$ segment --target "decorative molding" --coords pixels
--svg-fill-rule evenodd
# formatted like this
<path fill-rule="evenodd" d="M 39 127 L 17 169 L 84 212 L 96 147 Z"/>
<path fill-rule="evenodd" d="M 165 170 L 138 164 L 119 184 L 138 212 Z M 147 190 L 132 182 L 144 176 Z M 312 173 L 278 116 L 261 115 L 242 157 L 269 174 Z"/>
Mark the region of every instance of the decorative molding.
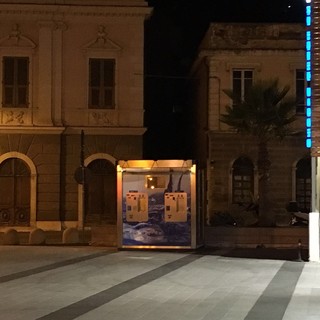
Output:
<path fill-rule="evenodd" d="M 0 3 L 0 15 L 38 15 L 50 17 L 50 19 L 55 16 L 62 16 L 60 15 L 69 16 L 92 17 L 115 17 L 144 18 L 149 17 L 153 9 L 149 7 L 121 7 L 99 6 L 97 7 L 91 6 L 86 7 L 80 6 L 79 7 L 75 6 L 73 8 L 69 6 L 59 6 L 59 10 L 56 9 L 56 6 L 37 5 L 36 8 L 34 4 L 25 5 L 16 9 L 13 7 L 17 7 L 17 4 L 11 4 L 1 5 Z"/>
<path fill-rule="evenodd" d="M 210 48 L 221 49 L 256 49 L 261 48 L 266 49 L 270 48 L 275 49 L 295 49 L 304 48 L 304 28 L 304 24 L 273 24 L 241 23 L 217 23 L 211 24 L 210 33 Z"/>
<path fill-rule="evenodd" d="M 55 24 L 54 29 L 57 30 L 66 31 L 68 28 L 67 24 L 65 22 L 59 21 L 55 21 Z"/>
<path fill-rule="evenodd" d="M 253 69 L 260 72 L 261 70 L 261 63 L 226 63 L 226 71 L 229 71 L 233 69 Z"/>
<path fill-rule="evenodd" d="M 54 29 L 56 27 L 56 23 L 54 21 L 50 20 L 41 20 L 37 22 L 38 26 L 41 28 L 47 28 L 51 29 L 49 28 Z"/>
<path fill-rule="evenodd" d="M 93 40 L 86 44 L 84 47 L 85 50 L 94 50 L 98 49 L 101 50 L 116 51 L 120 51 L 122 48 L 117 44 L 108 38 L 104 26 L 100 25 L 98 29 L 97 35 L 96 39 Z"/>
<path fill-rule="evenodd" d="M 28 108 L 0 108 L 0 125 L 11 127 L 24 126 L 30 126 L 32 121 L 32 109 Z"/>
<path fill-rule="evenodd" d="M 289 67 L 290 71 L 294 71 L 298 69 L 303 70 L 305 69 L 305 64 L 302 62 L 298 62 L 294 63 L 289 63 Z"/>
<path fill-rule="evenodd" d="M 84 164 L 86 167 L 92 162 L 98 159 L 104 159 L 108 161 L 114 165 L 116 167 L 117 159 L 110 155 L 106 153 L 96 153 L 89 156 L 84 160 Z"/>
<path fill-rule="evenodd" d="M 12 28 L 12 30 L 9 35 L 4 37 L 0 39 L 0 47 L 11 48 L 11 47 L 28 48 L 35 49 L 36 45 L 31 39 L 21 34 L 20 28 L 18 24 L 14 24 Z"/>
<path fill-rule="evenodd" d="M 115 126 L 115 124 L 113 120 L 111 118 L 108 112 L 99 112 L 95 111 L 89 113 L 90 117 L 89 122 L 91 124 L 100 125 Z"/>
<path fill-rule="evenodd" d="M 81 134 L 82 129 L 84 132 L 84 134 L 91 135 L 120 135 L 118 136 L 126 135 L 139 136 L 143 135 L 146 131 L 147 129 L 144 127 L 67 127 L 64 133 L 65 134 Z M 0 132 L 1 134 L 1 129 Z"/>
<path fill-rule="evenodd" d="M 25 119 L 24 121 L 25 113 L 23 110 L 15 111 L 9 110 L 11 111 L 3 111 L 2 114 L 2 123 L 4 124 L 17 125 L 21 125 L 25 124 Z"/>
<path fill-rule="evenodd" d="M 36 135 L 45 134 L 61 134 L 65 129 L 65 127 L 56 127 L 28 126 L 8 126 L 0 125 L 0 134 L 32 134 Z"/>

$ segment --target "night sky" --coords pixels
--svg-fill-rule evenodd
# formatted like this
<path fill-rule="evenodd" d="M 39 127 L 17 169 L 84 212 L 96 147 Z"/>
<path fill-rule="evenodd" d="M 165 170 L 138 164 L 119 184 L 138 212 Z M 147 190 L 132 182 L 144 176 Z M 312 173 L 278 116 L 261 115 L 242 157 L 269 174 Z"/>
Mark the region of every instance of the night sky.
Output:
<path fill-rule="evenodd" d="M 193 153 L 189 141 L 192 128 L 192 120 L 189 116 L 188 99 L 188 73 L 200 42 L 211 22 L 304 22 L 305 10 L 305 0 L 173 0 L 148 0 L 149 6 L 154 8 L 153 15 L 147 20 L 145 30 L 145 125 L 148 129 L 144 139 L 144 159 L 193 159 Z"/>

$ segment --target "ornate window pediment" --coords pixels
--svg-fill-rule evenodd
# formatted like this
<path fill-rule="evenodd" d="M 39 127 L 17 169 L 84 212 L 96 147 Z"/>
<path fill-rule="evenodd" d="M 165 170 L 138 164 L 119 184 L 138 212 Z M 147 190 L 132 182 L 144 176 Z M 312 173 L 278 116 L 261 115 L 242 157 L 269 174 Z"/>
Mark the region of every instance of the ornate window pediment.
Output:
<path fill-rule="evenodd" d="M 104 26 L 100 25 L 99 28 L 96 38 L 85 45 L 84 48 L 86 50 L 96 50 L 115 51 L 120 51 L 122 48 L 117 44 L 113 41 L 108 38 Z"/>
<path fill-rule="evenodd" d="M 10 33 L 10 34 L 0 39 L 0 47 L 3 48 L 26 48 L 33 49 L 37 46 L 36 45 L 31 39 L 26 36 L 22 35 L 18 24 L 14 24 Z"/>

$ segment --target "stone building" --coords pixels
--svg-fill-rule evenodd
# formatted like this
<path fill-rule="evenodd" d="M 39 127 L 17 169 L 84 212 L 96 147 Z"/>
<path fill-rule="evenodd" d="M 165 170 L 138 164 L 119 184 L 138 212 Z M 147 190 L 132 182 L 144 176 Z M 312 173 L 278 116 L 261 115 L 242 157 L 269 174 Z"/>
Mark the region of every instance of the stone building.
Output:
<path fill-rule="evenodd" d="M 205 195 L 203 202 L 206 207 L 207 220 L 209 224 L 215 213 L 234 210 L 239 202 L 247 203 L 256 199 L 258 194 L 257 143 L 252 137 L 247 137 L 237 134 L 224 124 L 220 122 L 220 116 L 225 113 L 225 107 L 232 103 L 223 90 L 232 89 L 242 97 L 247 87 L 257 80 L 278 78 L 280 87 L 290 85 L 290 95 L 296 96 L 298 104 L 296 109 L 297 119 L 294 125 L 297 134 L 286 138 L 283 142 L 275 141 L 270 142 L 270 159 L 272 164 L 270 176 L 271 190 L 275 213 L 285 213 L 285 208 L 289 201 L 297 201 L 299 208 L 309 213 L 311 196 L 310 161 L 310 153 L 305 144 L 305 26 L 298 24 L 213 23 L 209 28 L 200 46 L 197 58 L 194 63 L 192 71 L 195 89 L 195 140 L 197 159 L 207 181 Z"/>
<path fill-rule="evenodd" d="M 0 230 L 11 225 L 20 231 L 36 227 L 46 230 L 60 230 L 64 228 L 116 223 L 116 160 L 121 159 L 140 159 L 142 155 L 142 137 L 145 131 L 143 117 L 144 22 L 151 10 L 144 0 L 18 0 L 11 1 L 0 0 L 0 53 L 1 59 L 0 76 L 2 80 L 0 95 Z M 76 182 L 75 173 L 81 162 L 91 170 L 87 172 L 88 189 L 83 193 L 82 185 Z"/>

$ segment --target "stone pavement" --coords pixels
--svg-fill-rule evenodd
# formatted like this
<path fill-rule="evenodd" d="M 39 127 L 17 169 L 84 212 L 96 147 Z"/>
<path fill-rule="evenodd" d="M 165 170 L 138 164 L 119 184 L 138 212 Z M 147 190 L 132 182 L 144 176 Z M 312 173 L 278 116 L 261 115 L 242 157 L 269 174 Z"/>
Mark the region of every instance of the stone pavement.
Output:
<path fill-rule="evenodd" d="M 296 261 L 296 252 L 290 251 L 260 249 L 246 250 L 231 250 L 163 251 L 117 251 L 103 247 L 73 246 L 0 246 L 0 319 L 11 320 L 51 319 L 64 320 L 68 319 L 95 320 L 103 319 L 120 320 L 140 320 L 144 319 L 161 320 L 213 320 L 217 319 L 230 320 L 253 320 L 257 319 L 270 320 L 320 319 L 320 264 L 300 261 Z"/>

